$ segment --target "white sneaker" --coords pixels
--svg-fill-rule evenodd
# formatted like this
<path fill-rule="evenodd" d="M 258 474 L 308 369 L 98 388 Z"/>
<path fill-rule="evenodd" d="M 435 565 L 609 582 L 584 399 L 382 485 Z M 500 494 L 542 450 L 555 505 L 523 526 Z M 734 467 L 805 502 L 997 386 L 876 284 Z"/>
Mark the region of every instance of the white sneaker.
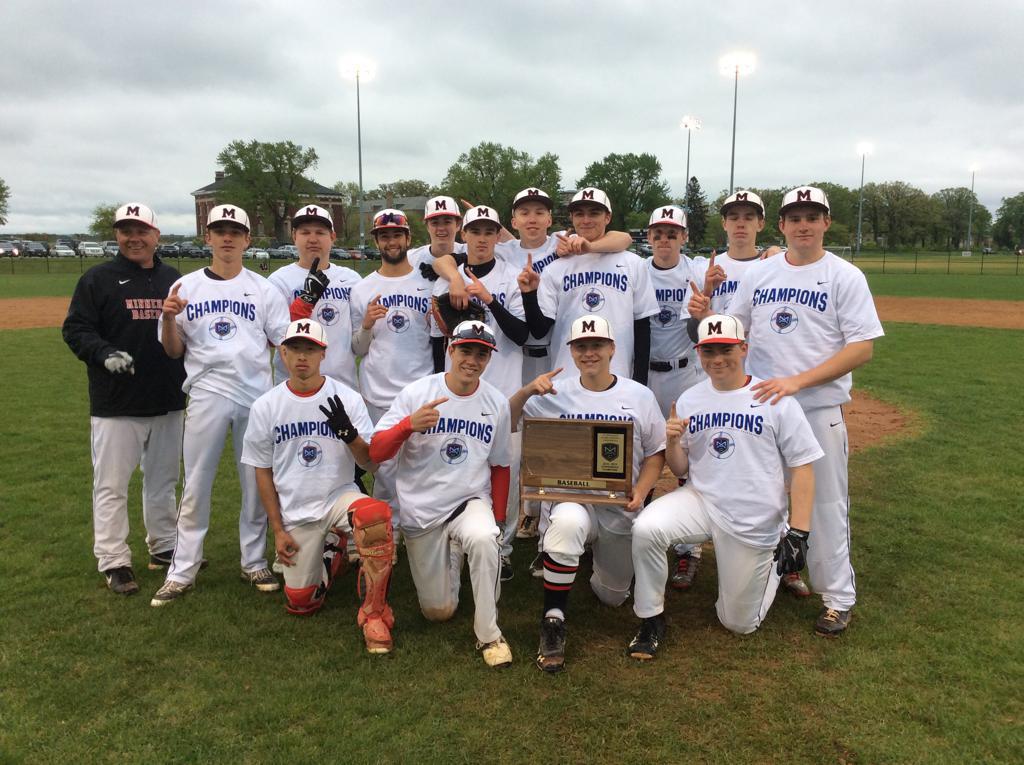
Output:
<path fill-rule="evenodd" d="M 477 648 L 482 651 L 484 660 L 487 665 L 491 667 L 504 667 L 512 664 L 512 655 L 510 647 L 503 637 L 499 637 L 498 639 L 486 644 L 482 644 L 478 643 Z"/>
<path fill-rule="evenodd" d="M 183 597 L 185 593 L 194 588 L 194 583 L 182 583 L 167 579 L 154 595 L 150 604 L 153 607 L 161 607 L 168 604 L 172 601 Z"/>

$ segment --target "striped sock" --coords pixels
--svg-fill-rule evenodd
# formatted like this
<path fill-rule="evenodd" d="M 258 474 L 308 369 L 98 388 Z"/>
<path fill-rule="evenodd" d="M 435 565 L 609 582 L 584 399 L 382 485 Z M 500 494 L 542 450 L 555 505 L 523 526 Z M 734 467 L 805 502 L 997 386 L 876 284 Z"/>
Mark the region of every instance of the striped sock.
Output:
<path fill-rule="evenodd" d="M 558 562 L 547 553 L 543 553 L 544 585 L 544 615 L 554 609 L 560 611 L 564 614 L 567 608 L 568 597 L 576 576 L 578 565 L 568 565 Z"/>

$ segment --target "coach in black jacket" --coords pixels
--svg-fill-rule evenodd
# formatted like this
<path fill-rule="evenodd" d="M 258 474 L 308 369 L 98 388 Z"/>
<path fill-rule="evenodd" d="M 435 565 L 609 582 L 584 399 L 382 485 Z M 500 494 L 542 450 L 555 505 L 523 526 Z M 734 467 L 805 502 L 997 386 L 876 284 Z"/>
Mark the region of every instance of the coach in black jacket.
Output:
<path fill-rule="evenodd" d="M 143 475 L 143 519 L 146 529 L 151 569 L 163 568 L 170 564 L 175 542 L 176 518 L 175 490 L 179 475 L 185 398 L 181 388 L 185 377 L 183 361 L 168 358 L 159 342 L 157 324 L 164 298 L 181 273 L 155 256 L 160 234 L 153 211 L 140 203 L 129 203 L 116 210 L 114 228 L 120 251 L 112 261 L 92 267 L 78 282 L 63 327 L 63 339 L 88 370 L 93 468 L 94 553 L 109 588 L 116 593 L 129 595 L 139 590 L 132 567 L 128 536 L 127 490 L 134 470 L 141 464 Z"/>

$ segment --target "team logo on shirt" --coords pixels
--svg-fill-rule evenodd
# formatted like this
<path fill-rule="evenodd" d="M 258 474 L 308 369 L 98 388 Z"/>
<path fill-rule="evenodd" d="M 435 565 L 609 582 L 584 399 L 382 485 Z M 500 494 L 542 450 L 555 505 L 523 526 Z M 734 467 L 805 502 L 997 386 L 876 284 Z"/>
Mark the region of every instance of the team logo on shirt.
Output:
<path fill-rule="evenodd" d="M 319 445 L 316 441 L 308 440 L 301 443 L 297 451 L 297 460 L 302 467 L 311 468 L 319 465 L 323 457 L 323 452 Z"/>
<path fill-rule="evenodd" d="M 670 307 L 667 306 L 662 308 L 656 318 L 659 323 L 664 326 L 670 324 L 675 318 L 675 314 Z"/>
<path fill-rule="evenodd" d="M 721 431 L 712 436 L 709 445 L 709 454 L 717 459 L 727 459 L 732 455 L 735 449 L 735 442 L 729 434 L 723 431 Z"/>
<path fill-rule="evenodd" d="M 585 309 L 592 312 L 601 310 L 605 302 L 603 294 L 597 288 L 592 288 L 583 293 L 582 301 Z"/>
<path fill-rule="evenodd" d="M 466 442 L 460 438 L 455 437 L 444 443 L 441 449 L 441 456 L 444 461 L 449 464 L 459 464 L 465 461 L 468 456 L 468 448 Z"/>
<path fill-rule="evenodd" d="M 404 311 L 396 309 L 390 312 L 386 319 L 387 328 L 396 333 L 403 333 L 408 330 L 411 325 L 411 321 L 408 315 Z"/>
<path fill-rule="evenodd" d="M 213 320 L 209 326 L 209 330 L 210 334 L 214 339 L 224 341 L 229 340 L 234 337 L 237 332 L 237 326 L 233 320 L 226 316 L 219 316 Z"/>
<path fill-rule="evenodd" d="M 340 314 L 336 307 L 333 304 L 325 303 L 318 306 L 316 314 L 318 321 L 322 324 L 328 326 L 332 325 L 338 321 Z"/>
<path fill-rule="evenodd" d="M 784 305 L 773 312 L 771 316 L 770 322 L 772 330 L 780 334 L 787 334 L 795 330 L 799 322 L 799 318 L 795 311 L 789 305 Z"/>

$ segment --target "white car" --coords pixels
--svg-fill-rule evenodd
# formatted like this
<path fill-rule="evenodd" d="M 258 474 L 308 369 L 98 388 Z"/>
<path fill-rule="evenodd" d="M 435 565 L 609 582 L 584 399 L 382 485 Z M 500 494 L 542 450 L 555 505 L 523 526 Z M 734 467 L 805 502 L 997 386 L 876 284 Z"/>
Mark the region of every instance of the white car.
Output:
<path fill-rule="evenodd" d="M 245 251 L 244 256 L 245 258 L 250 259 L 265 260 L 270 258 L 269 254 L 267 250 L 260 248 L 250 248 Z"/>
<path fill-rule="evenodd" d="M 105 255 L 110 256 L 116 256 L 119 252 L 119 247 L 116 241 L 111 241 L 109 240 L 102 243 L 102 248 Z"/>
<path fill-rule="evenodd" d="M 75 251 L 66 245 L 56 245 L 51 247 L 50 254 L 49 252 L 50 257 L 76 257 Z"/>
<path fill-rule="evenodd" d="M 78 250 L 80 256 L 87 257 L 97 256 L 102 257 L 104 254 L 103 247 L 99 244 L 95 242 L 80 242 Z"/>

